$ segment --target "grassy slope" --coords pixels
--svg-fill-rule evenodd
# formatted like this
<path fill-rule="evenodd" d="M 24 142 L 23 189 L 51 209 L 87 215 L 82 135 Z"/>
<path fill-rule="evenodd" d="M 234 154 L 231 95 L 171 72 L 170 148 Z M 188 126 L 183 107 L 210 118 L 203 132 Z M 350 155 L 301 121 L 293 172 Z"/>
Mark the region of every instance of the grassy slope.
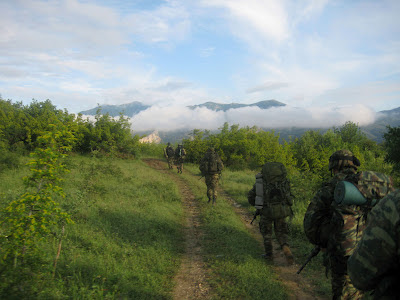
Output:
<path fill-rule="evenodd" d="M 55 279 L 43 273 L 33 279 L 29 290 L 20 293 L 29 293 L 31 298 L 56 299 L 70 298 L 77 299 L 170 299 L 174 283 L 173 278 L 179 267 L 184 244 L 182 226 L 184 218 L 179 192 L 173 181 L 139 161 L 98 159 L 79 156 L 69 157 L 68 166 L 71 172 L 65 176 L 63 187 L 68 196 L 62 205 L 71 215 L 76 224 L 67 226 Z M 203 249 L 207 265 L 211 271 L 210 283 L 216 299 L 287 299 L 287 292 L 270 266 L 259 257 L 262 250 L 258 242 L 253 239 L 235 214 L 231 206 L 220 199 L 215 207 L 207 204 L 204 181 L 188 173 L 181 175 L 192 189 L 200 204 L 204 230 Z M 222 182 L 225 189 L 243 206 L 247 206 L 246 193 L 254 182 L 254 174 L 250 172 L 232 172 L 226 171 Z M 17 197 L 23 190 L 21 177 L 27 173 L 26 167 L 15 171 L 0 173 L 0 206 Z M 295 217 L 292 225 L 294 253 L 300 261 L 311 248 L 298 228 L 301 217 Z M 56 240 L 43 244 L 43 251 L 47 254 L 50 267 L 40 266 L 51 274 L 51 262 L 55 255 L 58 244 Z M 306 275 L 321 274 L 318 258 L 302 272 Z M 320 294 L 326 293 L 326 281 L 319 275 Z M 187 170 L 198 175 L 198 166 L 188 164 Z M 0 297 L 5 295 L 2 289 Z"/>

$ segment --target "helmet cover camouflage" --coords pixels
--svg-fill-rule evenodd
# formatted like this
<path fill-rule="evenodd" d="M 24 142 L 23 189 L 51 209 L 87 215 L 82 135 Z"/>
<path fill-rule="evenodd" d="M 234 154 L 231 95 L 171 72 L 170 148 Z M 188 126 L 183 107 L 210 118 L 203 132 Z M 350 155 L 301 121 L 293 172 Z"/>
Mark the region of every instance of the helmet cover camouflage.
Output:
<path fill-rule="evenodd" d="M 344 168 L 352 168 L 357 169 L 358 166 L 360 166 L 360 161 L 355 157 L 351 151 L 344 149 L 337 151 L 332 154 L 329 159 L 329 170 L 334 170 L 332 169 L 341 170 Z"/>

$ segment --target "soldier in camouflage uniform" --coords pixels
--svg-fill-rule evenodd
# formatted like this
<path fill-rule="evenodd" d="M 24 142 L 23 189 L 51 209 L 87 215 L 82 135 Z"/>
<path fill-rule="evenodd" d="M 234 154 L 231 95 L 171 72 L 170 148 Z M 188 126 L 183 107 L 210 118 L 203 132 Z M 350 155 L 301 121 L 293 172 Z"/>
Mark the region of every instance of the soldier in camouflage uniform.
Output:
<path fill-rule="evenodd" d="M 170 144 L 170 142 L 169 141 L 166 148 L 164 148 L 164 155 L 167 160 L 169 169 L 171 169 L 173 168 L 174 154 L 174 149 Z"/>
<path fill-rule="evenodd" d="M 207 192 L 208 202 L 212 201 L 213 205 L 216 201 L 217 197 L 217 188 L 221 173 L 224 167 L 223 163 L 219 156 L 215 151 L 215 149 L 211 147 L 207 151 L 201 161 L 199 168 L 201 173 L 203 177 L 204 175 L 207 188 Z"/>
<path fill-rule="evenodd" d="M 178 144 L 178 146 L 175 151 L 175 164 L 177 167 L 177 171 L 178 173 L 182 173 L 183 168 L 183 164 L 186 153 L 185 149 L 184 149 L 182 144 Z"/>
<path fill-rule="evenodd" d="M 357 248 L 348 261 L 348 273 L 354 285 L 362 291 L 374 290 L 374 299 L 400 299 L 400 190 L 396 190 L 381 200 L 371 211 L 368 217 L 367 225 Z"/>
<path fill-rule="evenodd" d="M 347 273 L 347 262 L 348 256 L 342 251 L 334 233 L 338 225 L 331 221 L 336 218 L 332 206 L 334 203 L 334 191 L 337 183 L 346 177 L 357 172 L 357 168 L 360 164 L 359 160 L 348 150 L 339 150 L 332 154 L 329 160 L 329 169 L 333 174 L 333 178 L 329 181 L 324 183 L 311 201 L 307 209 L 304 219 L 304 227 L 305 233 L 310 242 L 322 248 L 325 256 L 324 262 L 327 269 L 331 271 L 331 279 L 333 299 L 356 299 L 361 297 L 362 293 L 354 288 Z M 354 206 L 347 207 L 349 215 L 356 212 L 359 208 Z M 352 230 L 352 228 L 346 228 L 345 230 Z"/>
<path fill-rule="evenodd" d="M 267 182 L 264 181 L 263 185 L 264 193 L 265 203 L 262 208 L 256 211 L 260 214 L 259 229 L 263 238 L 265 253 L 263 257 L 271 261 L 273 253 L 272 240 L 273 230 L 274 232 L 279 244 L 284 253 L 289 264 L 294 264 L 294 258 L 289 246 L 288 237 L 289 230 L 286 218 L 293 215 L 291 207 L 293 203 L 292 196 L 290 190 L 290 185 L 289 181 L 285 180 L 283 182 L 284 187 L 282 192 L 273 193 L 273 195 L 269 197 L 265 196 Z M 257 195 L 256 188 L 256 183 L 248 193 L 248 202 L 253 206 L 255 206 L 255 200 Z M 283 164 L 274 162 L 266 164 L 277 164 L 281 165 L 285 172 L 284 177 L 286 177 L 286 170 Z M 255 177 L 262 175 L 264 171 L 262 171 Z"/>

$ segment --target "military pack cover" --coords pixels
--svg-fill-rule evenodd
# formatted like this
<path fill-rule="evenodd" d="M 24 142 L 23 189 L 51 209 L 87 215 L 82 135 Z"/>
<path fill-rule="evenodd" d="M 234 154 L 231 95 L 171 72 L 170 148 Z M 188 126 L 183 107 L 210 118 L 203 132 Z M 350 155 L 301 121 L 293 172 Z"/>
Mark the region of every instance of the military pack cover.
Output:
<path fill-rule="evenodd" d="M 174 155 L 174 150 L 172 146 L 168 146 L 166 149 L 166 153 L 168 157 L 173 157 Z"/>
<path fill-rule="evenodd" d="M 290 189 L 290 184 L 287 178 L 287 171 L 285 167 L 282 163 L 278 162 L 268 162 L 263 165 L 262 170 L 262 174 L 264 190 L 264 204 L 262 209 L 263 213 L 271 218 L 276 219 L 283 218 L 292 215 L 291 207 L 293 203 L 292 195 Z"/>
<path fill-rule="evenodd" d="M 343 180 L 350 182 L 356 186 L 360 192 L 367 200 L 364 205 L 355 205 L 337 204 L 333 205 L 334 213 L 331 222 L 336 230 L 336 234 L 334 235 L 332 240 L 335 247 L 339 247 L 339 251 L 346 256 L 350 256 L 353 252 L 360 240 L 365 227 L 369 211 L 378 201 L 394 190 L 392 178 L 386 174 L 370 171 L 364 171 L 346 176 Z"/>

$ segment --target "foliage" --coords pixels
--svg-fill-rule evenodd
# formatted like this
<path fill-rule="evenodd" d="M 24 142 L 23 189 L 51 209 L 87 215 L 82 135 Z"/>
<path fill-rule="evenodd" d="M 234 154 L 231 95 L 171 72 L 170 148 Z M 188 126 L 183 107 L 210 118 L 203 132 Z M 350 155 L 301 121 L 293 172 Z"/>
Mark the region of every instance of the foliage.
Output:
<path fill-rule="evenodd" d="M 394 164 L 396 171 L 400 171 L 400 150 L 399 152 L 400 146 L 400 127 L 393 127 L 387 126 L 388 132 L 384 134 L 385 143 L 384 144 L 385 149 L 387 152 L 385 159 L 386 161 Z"/>
<path fill-rule="evenodd" d="M 9 100 L 0 99 L 0 150 L 2 149 L 24 153 L 34 150 L 38 145 L 37 139 L 45 132 L 51 130 L 49 123 L 59 126 L 65 126 L 75 135 L 75 142 L 73 145 L 73 151 L 83 153 L 90 153 L 93 151 L 110 156 L 137 156 L 139 149 L 139 137 L 136 135 L 132 135 L 129 120 L 121 114 L 119 118 L 114 118 L 107 114 L 101 114 L 101 108 L 98 108 L 94 121 L 87 119 L 83 119 L 82 115 L 69 114 L 66 110 L 57 110 L 50 100 L 40 102 L 33 100 L 30 104 L 25 106 L 21 102 L 13 103 Z"/>
<path fill-rule="evenodd" d="M 54 125 L 48 125 L 55 129 L 37 138 L 38 147 L 31 155 L 32 159 L 28 164 L 30 168 L 31 174 L 23 179 L 27 191 L 17 199 L 8 204 L 2 212 L 2 217 L 0 223 L 0 245 L 1 251 L 0 266 L 10 271 L 14 268 L 14 272 L 32 273 L 31 265 L 26 264 L 31 261 L 42 260 L 38 253 L 40 242 L 51 234 L 59 234 L 64 225 L 73 223 L 68 214 L 62 211 L 56 199 L 66 197 L 60 185 L 61 180 L 60 175 L 67 170 L 61 160 L 71 148 L 74 138 L 71 132 L 64 128 L 58 128 Z M 2 283 L 6 285 L 13 282 Z"/>
<path fill-rule="evenodd" d="M 284 163 L 289 166 L 294 164 L 294 160 L 289 152 L 289 145 L 279 143 L 279 136 L 272 132 L 265 132 L 255 127 L 249 128 L 250 127 L 239 128 L 239 125 L 233 125 L 229 127 L 228 123 L 225 123 L 218 134 L 212 134 L 208 131 L 194 130 L 191 138 L 183 140 L 184 147 L 187 151 L 187 161 L 198 163 L 206 151 L 208 147 L 214 147 L 226 165 L 234 169 L 243 169 L 248 167 L 253 168 L 258 168 L 266 161 L 279 161 Z"/>

